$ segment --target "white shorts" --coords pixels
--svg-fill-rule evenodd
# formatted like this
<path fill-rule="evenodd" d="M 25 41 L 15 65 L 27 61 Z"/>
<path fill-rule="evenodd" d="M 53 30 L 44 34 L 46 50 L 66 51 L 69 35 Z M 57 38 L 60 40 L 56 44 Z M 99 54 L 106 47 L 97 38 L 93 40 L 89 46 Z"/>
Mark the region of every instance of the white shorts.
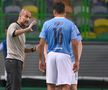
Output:
<path fill-rule="evenodd" d="M 78 72 L 74 72 L 76 73 L 73 73 L 72 78 L 72 84 L 78 84 Z M 72 62 L 73 66 L 75 62 Z M 71 59 L 71 61 L 72 61 L 72 60 Z"/>
<path fill-rule="evenodd" d="M 77 84 L 78 82 L 78 72 L 74 72 L 76 73 L 73 73 L 72 78 L 72 83 L 70 84 Z"/>
<path fill-rule="evenodd" d="M 58 85 L 62 85 L 66 84 L 70 85 L 73 84 L 77 84 L 77 79 L 75 77 L 76 75 L 73 71 L 73 64 L 72 64 L 70 56 L 66 54 L 55 52 L 50 52 L 49 54 L 48 52 L 46 63 L 46 83 L 54 84 Z"/>

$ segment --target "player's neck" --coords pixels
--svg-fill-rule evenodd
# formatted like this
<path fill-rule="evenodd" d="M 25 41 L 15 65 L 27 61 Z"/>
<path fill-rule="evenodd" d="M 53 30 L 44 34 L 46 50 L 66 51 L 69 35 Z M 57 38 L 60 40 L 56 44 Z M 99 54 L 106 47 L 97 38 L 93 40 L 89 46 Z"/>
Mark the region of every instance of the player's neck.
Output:
<path fill-rule="evenodd" d="M 66 16 L 65 12 L 64 14 L 56 14 L 55 17 L 65 17 Z"/>

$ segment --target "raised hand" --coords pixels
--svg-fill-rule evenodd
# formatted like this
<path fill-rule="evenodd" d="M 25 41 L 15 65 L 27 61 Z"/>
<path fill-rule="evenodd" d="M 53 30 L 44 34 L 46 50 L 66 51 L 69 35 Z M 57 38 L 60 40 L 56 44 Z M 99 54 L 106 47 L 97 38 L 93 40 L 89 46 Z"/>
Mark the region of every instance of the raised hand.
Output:
<path fill-rule="evenodd" d="M 37 24 L 36 20 L 34 20 L 30 23 L 29 28 L 33 28 L 32 27 Z"/>
<path fill-rule="evenodd" d="M 37 24 L 36 20 L 30 20 L 30 22 L 28 23 L 30 23 L 28 27 L 27 26 L 26 31 L 31 31 L 29 32 L 33 31 L 32 27 Z"/>

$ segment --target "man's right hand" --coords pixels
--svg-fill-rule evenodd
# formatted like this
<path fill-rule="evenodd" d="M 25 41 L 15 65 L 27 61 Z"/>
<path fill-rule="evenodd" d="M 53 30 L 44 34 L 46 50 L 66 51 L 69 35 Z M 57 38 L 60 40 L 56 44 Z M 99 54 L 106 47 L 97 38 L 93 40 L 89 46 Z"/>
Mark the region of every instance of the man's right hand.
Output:
<path fill-rule="evenodd" d="M 30 24 L 27 29 L 27 31 L 33 31 L 32 27 L 37 24 L 36 20 L 33 20 Z"/>
<path fill-rule="evenodd" d="M 29 28 L 31 28 L 35 25 L 37 24 L 36 20 L 33 20 L 29 26 Z"/>

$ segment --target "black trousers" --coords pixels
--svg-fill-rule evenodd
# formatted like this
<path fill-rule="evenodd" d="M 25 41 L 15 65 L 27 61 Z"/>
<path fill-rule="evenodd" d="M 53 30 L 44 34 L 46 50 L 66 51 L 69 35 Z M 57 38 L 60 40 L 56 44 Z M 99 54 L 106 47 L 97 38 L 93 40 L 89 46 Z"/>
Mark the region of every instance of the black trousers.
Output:
<path fill-rule="evenodd" d="M 6 90 L 20 90 L 21 86 L 21 80 L 22 72 L 23 62 L 19 60 L 15 59 L 12 59 L 8 58 L 7 60 L 6 58 L 5 65 L 5 66 L 7 74 L 7 79 L 6 86 Z"/>

